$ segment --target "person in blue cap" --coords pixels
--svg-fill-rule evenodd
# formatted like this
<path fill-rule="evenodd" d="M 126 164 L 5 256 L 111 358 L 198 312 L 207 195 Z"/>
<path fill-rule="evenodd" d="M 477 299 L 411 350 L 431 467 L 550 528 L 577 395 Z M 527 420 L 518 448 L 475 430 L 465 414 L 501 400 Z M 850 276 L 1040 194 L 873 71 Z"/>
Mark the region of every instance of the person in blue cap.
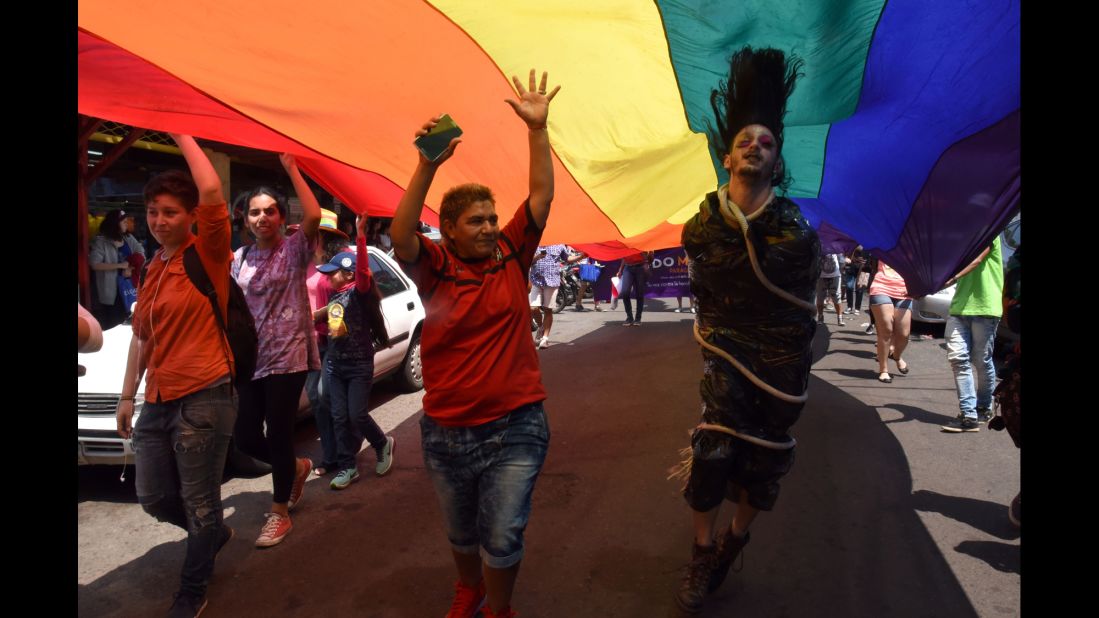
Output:
<path fill-rule="evenodd" d="M 345 489 L 359 478 L 356 457 L 365 436 L 377 454 L 376 475 L 383 476 L 392 468 L 395 443 L 393 436 L 387 436 L 369 414 L 369 398 L 373 380 L 375 347 L 388 347 L 388 336 L 380 305 L 381 297 L 370 269 L 366 238 L 366 215 L 357 217 L 356 253 L 346 252 L 337 253 L 327 264 L 317 266 L 317 270 L 327 275 L 334 291 L 325 310 L 328 326 L 328 350 L 326 355 L 323 380 L 330 399 L 330 407 L 337 448 L 337 473 L 329 486 L 336 490 Z"/>

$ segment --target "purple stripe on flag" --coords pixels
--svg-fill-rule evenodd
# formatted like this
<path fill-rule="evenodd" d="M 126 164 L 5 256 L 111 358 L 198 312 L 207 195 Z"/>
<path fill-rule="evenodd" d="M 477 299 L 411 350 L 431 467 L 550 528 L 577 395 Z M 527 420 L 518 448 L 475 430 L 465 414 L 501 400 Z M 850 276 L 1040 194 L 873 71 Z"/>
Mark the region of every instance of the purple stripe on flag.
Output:
<path fill-rule="evenodd" d="M 895 248 L 877 254 L 905 277 L 909 292 L 914 297 L 935 293 L 946 280 L 965 266 L 987 247 L 1013 216 L 1020 201 L 1020 112 L 1016 110 L 994 125 L 950 147 L 935 165 L 917 198 Z"/>

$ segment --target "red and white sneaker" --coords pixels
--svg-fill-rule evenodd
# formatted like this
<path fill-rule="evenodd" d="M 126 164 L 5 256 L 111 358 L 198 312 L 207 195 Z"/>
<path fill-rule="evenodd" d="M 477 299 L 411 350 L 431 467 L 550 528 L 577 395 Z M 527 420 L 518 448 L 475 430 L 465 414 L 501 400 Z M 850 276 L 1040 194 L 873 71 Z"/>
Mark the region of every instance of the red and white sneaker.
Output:
<path fill-rule="evenodd" d="M 270 547 L 281 543 L 293 527 L 290 517 L 281 515 L 277 513 L 266 513 L 267 520 L 260 534 L 255 543 L 256 547 Z"/>
<path fill-rule="evenodd" d="M 483 580 L 475 587 L 468 587 L 458 580 L 455 585 L 455 597 L 445 618 L 474 618 L 478 616 L 481 609 L 485 604 L 486 598 L 485 585 Z"/>
<path fill-rule="evenodd" d="M 313 466 L 312 460 L 306 458 L 296 458 L 296 472 L 294 481 L 288 503 L 288 509 L 292 510 L 301 500 L 303 496 L 305 482 L 308 478 Z"/>

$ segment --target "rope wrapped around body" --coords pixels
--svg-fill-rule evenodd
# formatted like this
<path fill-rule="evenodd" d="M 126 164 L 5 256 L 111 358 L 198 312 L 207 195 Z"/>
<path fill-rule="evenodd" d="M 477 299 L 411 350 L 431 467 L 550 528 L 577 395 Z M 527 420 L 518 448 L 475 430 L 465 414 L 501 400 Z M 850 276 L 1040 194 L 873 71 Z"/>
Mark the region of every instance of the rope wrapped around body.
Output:
<path fill-rule="evenodd" d="M 749 222 L 736 204 L 728 200 L 726 192 L 717 192 L 718 212 L 729 227 L 739 229 L 743 238 L 752 272 L 764 288 L 810 315 L 815 313 L 815 305 L 774 285 L 763 272 L 754 245 L 749 236 Z M 700 317 L 695 322 L 693 329 L 694 338 L 699 345 L 727 362 L 763 392 L 780 400 L 793 404 L 804 404 L 808 399 L 807 389 L 797 394 L 784 392 L 769 384 L 725 350 L 707 341 L 701 332 Z M 723 433 L 767 449 L 778 450 L 791 450 L 797 443 L 793 436 L 781 441 L 772 440 L 740 431 L 718 423 L 703 421 L 693 431 L 705 430 Z M 683 460 L 669 471 L 669 479 L 688 480 L 693 462 L 693 447 L 689 446 L 679 451 Z"/>

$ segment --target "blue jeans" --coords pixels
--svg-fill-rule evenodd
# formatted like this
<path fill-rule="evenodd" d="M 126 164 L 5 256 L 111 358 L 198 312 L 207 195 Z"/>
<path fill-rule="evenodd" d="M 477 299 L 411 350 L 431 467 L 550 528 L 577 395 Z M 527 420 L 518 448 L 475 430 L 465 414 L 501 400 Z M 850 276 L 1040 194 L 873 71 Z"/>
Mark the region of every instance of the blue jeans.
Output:
<path fill-rule="evenodd" d="M 237 413 L 237 397 L 228 383 L 165 402 L 146 402 L 134 428 L 132 442 L 135 452 L 136 473 L 135 482 L 138 499 L 144 510 L 159 520 L 179 526 L 188 531 L 186 555 L 181 573 L 181 591 L 204 595 L 214 564 L 214 559 L 222 533 L 221 481 L 228 447 Z"/>
<path fill-rule="evenodd" d="M 326 363 L 326 344 L 318 343 L 319 353 L 323 369 L 307 372 L 306 391 L 309 399 L 322 449 L 322 461 L 320 465 L 327 468 L 337 466 L 337 449 L 330 406 L 330 398 L 328 389 L 324 382 L 323 376 Z"/>
<path fill-rule="evenodd" d="M 420 421 L 424 462 L 434 485 L 444 519 L 448 538 L 455 553 L 475 554 L 479 551 L 486 566 L 496 569 L 506 569 L 520 562 L 523 556 L 523 536 L 530 514 L 533 489 L 547 453 L 550 433 L 543 406 L 541 402 L 521 407 L 494 421 L 471 427 L 446 427 L 438 424 L 425 414 Z"/>
<path fill-rule="evenodd" d="M 369 398 L 373 380 L 373 360 L 352 361 L 334 359 L 330 353 L 325 364 L 325 386 L 328 391 L 337 452 L 336 461 L 338 470 L 356 468 L 356 458 L 365 437 L 376 451 L 385 447 L 387 438 L 369 413 Z"/>
<path fill-rule="evenodd" d="M 851 310 L 856 310 L 860 309 L 864 290 L 861 288 L 857 288 L 857 274 L 848 273 L 844 275 L 843 281 L 845 289 L 844 295 L 847 308 Z"/>
<path fill-rule="evenodd" d="M 955 378 L 961 414 L 972 420 L 977 420 L 977 410 L 991 410 L 992 394 L 996 380 L 993 358 L 993 351 L 996 329 L 1000 319 L 996 317 L 986 316 L 960 316 L 950 315 L 947 320 L 945 332 L 947 341 L 948 356 Z M 974 373 L 976 373 L 976 388 L 974 388 Z"/>

